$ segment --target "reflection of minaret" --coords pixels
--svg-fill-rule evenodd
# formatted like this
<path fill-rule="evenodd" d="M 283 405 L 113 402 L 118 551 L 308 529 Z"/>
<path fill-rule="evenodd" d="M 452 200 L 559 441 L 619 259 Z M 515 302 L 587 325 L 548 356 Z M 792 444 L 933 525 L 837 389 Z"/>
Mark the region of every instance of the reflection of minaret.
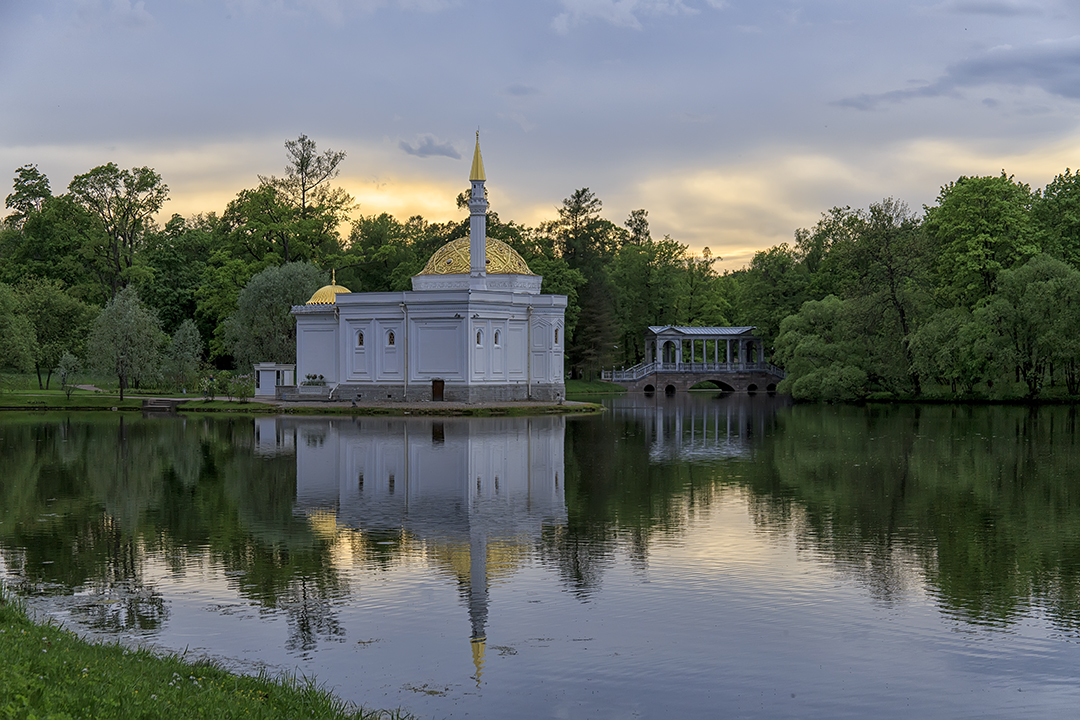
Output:
<path fill-rule="evenodd" d="M 357 420 L 351 422 L 302 418 L 277 418 L 274 422 L 298 430 L 295 448 L 297 459 L 296 491 L 297 507 L 311 515 L 332 507 L 337 526 L 405 535 L 427 547 L 456 577 L 460 603 L 468 612 L 470 648 L 478 686 L 484 669 L 489 608 L 489 583 L 519 567 L 527 546 L 539 541 L 545 527 L 566 525 L 566 514 L 563 487 L 565 419 L 561 417 L 528 418 Z"/>
<path fill-rule="evenodd" d="M 487 543 L 487 533 L 474 524 L 470 529 L 470 549 L 469 598 L 469 615 L 471 623 L 471 649 L 476 672 L 475 679 L 478 687 L 480 686 L 486 643 L 486 625 L 488 613 Z"/>

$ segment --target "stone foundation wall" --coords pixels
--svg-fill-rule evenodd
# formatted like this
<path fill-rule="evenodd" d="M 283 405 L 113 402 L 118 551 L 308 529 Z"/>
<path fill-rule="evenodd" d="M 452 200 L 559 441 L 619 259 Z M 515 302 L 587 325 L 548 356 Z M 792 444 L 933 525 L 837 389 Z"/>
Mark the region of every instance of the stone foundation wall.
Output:
<path fill-rule="evenodd" d="M 526 383 L 499 385 L 469 385 L 445 383 L 443 391 L 443 401 L 450 402 L 477 403 L 528 401 L 557 402 L 565 397 L 565 386 L 561 384 L 535 384 L 530 387 Z M 430 383 L 409 384 L 407 395 L 403 384 L 367 384 L 339 385 L 334 391 L 332 400 L 346 402 L 432 402 L 432 387 Z M 291 394 L 287 400 L 300 400 L 305 399 Z"/>

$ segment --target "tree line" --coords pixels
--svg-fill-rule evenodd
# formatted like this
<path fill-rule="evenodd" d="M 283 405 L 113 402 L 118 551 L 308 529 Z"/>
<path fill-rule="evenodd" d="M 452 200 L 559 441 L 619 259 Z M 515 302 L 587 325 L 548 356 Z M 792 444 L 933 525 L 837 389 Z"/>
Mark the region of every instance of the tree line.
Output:
<path fill-rule="evenodd" d="M 1068 170 L 1037 191 L 1008 175 L 961 178 L 942 187 L 934 203 L 917 216 L 904 203 L 889 198 L 864 210 L 833 208 L 812 229 L 797 231 L 795 241 L 758 253 L 742 276 L 745 301 L 759 309 L 759 323 L 772 343 L 775 361 L 787 369 L 789 377 L 779 386 L 799 399 L 841 400 L 880 397 L 1042 398 L 1078 395 L 1080 384 L 1080 176 Z"/>
<path fill-rule="evenodd" d="M 488 212 L 488 234 L 510 244 L 543 279 L 542 292 L 567 294 L 567 376 L 593 378 L 604 367 L 635 364 L 643 359 L 647 325 L 754 325 L 764 340 L 769 358 L 789 371 L 782 388 L 802 399 L 848 399 L 935 394 L 1006 396 L 1080 393 L 1080 177 L 1068 170 L 1042 189 L 1034 190 L 1010 176 L 963 177 L 942 187 L 935 203 L 918 214 L 891 197 L 864 209 L 832 208 L 812 228 L 796 230 L 793 241 L 758 252 L 744 270 L 719 273 L 708 247 L 698 256 L 672 237 L 653 238 L 646 209 L 635 210 L 620 223 L 604 217 L 602 201 L 588 187 L 575 190 L 555 208 L 554 217 L 531 228 Z M 168 198 L 168 187 L 153 168 L 121 169 L 111 162 L 72 179 L 65 194 L 53 195 L 49 180 L 33 164 L 17 168 L 0 236 L 0 363 L 23 371 L 36 370 L 44 388 L 63 357 L 115 376 L 120 385 L 191 386 L 199 373 L 249 372 L 254 361 L 294 361 L 296 329 L 288 307 L 302 303 L 336 271 L 338 282 L 355 291 L 407 291 L 411 279 L 442 244 L 468 235 L 467 191 L 457 197 L 461 219 L 437 224 L 417 215 L 403 220 L 386 213 L 356 214 L 353 197 L 333 184 L 346 153 L 319 148 L 303 135 L 285 143 L 287 163 L 284 176 L 259 176 L 256 187 L 240 191 L 222 211 L 154 222 Z M 145 333 L 125 336 L 138 350 L 103 353 L 118 340 L 89 342 L 94 331 L 101 335 L 125 302 L 140 311 Z"/>
<path fill-rule="evenodd" d="M 50 180 L 32 164 L 17 168 L 0 236 L 0 366 L 36 373 L 44 389 L 67 354 L 67 368 L 80 365 L 115 377 L 120 387 L 191 387 L 198 377 L 233 369 L 246 374 L 255 361 L 292 362 L 295 358 L 295 325 L 288 308 L 303 302 L 336 271 L 338 282 L 357 292 L 410 290 L 410 279 L 443 244 L 468 235 L 467 190 L 456 198 L 462 219 L 436 224 L 416 215 L 403 221 L 386 213 L 360 215 L 346 225 L 354 208 L 353 198 L 333 184 L 346 153 L 330 150 L 320 152 L 314 141 L 303 135 L 285 143 L 287 162 L 285 176 L 258 176 L 257 187 L 241 190 L 222 212 L 172 217 L 160 226 L 154 219 L 170 196 L 168 186 L 152 167 L 121 169 L 112 162 L 74 177 L 64 194 L 53 194 Z M 488 234 L 512 245 L 543 280 L 542 292 L 567 294 L 568 365 L 574 376 L 594 376 L 605 364 L 637 362 L 646 325 L 651 323 L 716 324 L 727 322 L 729 303 L 711 257 L 697 258 L 672 238 L 653 239 L 645 210 L 635 210 L 621 226 L 602 217 L 602 202 L 586 187 L 566 197 L 551 220 L 531 228 L 488 213 Z"/>

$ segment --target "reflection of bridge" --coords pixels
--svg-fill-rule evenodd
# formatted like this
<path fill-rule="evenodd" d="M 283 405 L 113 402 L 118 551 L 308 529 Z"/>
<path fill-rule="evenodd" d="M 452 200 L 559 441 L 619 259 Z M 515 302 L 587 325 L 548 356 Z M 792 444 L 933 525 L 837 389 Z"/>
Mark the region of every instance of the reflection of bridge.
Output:
<path fill-rule="evenodd" d="M 750 457 L 754 443 L 764 436 L 774 421 L 776 410 L 791 403 L 789 396 L 753 397 L 742 395 L 717 395 L 712 397 L 703 394 L 669 396 L 657 395 L 652 397 L 629 394 L 609 401 L 612 417 L 632 417 L 641 424 L 649 444 L 649 461 L 660 463 L 698 462 Z"/>
<path fill-rule="evenodd" d="M 765 361 L 761 340 L 753 334 L 754 327 L 697 327 L 651 326 L 646 333 L 646 361 L 627 369 L 604 371 L 601 378 L 622 385 L 633 391 L 684 391 L 701 382 L 710 381 L 722 390 L 732 392 L 774 391 L 778 382 L 785 377 L 784 371 Z"/>

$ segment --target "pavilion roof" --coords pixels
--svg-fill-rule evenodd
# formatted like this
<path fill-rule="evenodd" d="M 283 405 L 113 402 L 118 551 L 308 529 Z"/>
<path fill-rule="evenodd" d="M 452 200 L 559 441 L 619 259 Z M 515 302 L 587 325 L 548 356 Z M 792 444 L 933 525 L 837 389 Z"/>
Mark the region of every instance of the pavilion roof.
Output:
<path fill-rule="evenodd" d="M 668 325 L 666 326 L 649 326 L 648 329 L 650 333 L 657 335 L 665 333 L 676 333 L 691 336 L 737 336 L 751 333 L 756 326 L 727 327 L 706 327 L 674 326 Z"/>

